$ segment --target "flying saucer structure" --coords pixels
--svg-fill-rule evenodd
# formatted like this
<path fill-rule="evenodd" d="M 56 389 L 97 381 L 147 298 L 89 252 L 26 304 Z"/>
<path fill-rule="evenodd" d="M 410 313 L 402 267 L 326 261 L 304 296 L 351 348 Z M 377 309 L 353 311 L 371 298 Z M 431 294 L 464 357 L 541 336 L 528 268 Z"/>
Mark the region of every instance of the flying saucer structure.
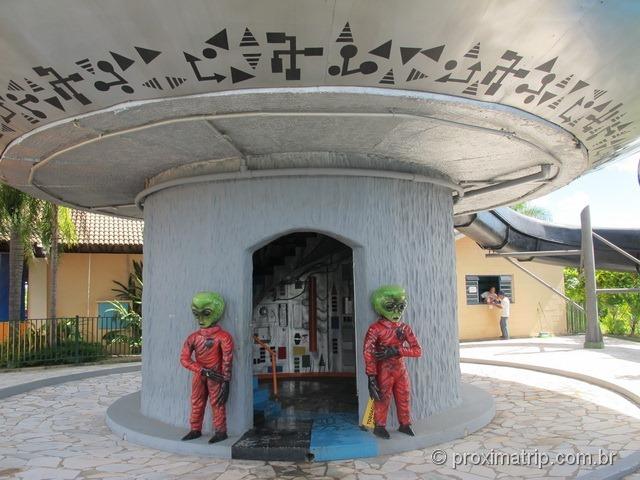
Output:
<path fill-rule="evenodd" d="M 465 404 L 458 363 L 453 231 L 453 215 L 469 214 L 542 196 L 640 145 L 637 45 L 640 41 L 640 5 L 631 1 L 426 2 L 422 1 L 202 0 L 141 2 L 60 0 L 54 3 L 10 0 L 0 5 L 0 180 L 35 196 L 77 208 L 145 220 L 144 364 L 140 415 L 177 427 L 185 424 L 188 412 L 185 389 L 187 375 L 177 363 L 180 341 L 193 327 L 188 306 L 193 291 L 218 289 L 229 301 L 224 325 L 236 338 L 236 360 L 229 412 L 229 432 L 239 436 L 252 425 L 251 384 L 252 254 L 281 236 L 297 232 L 317 232 L 338 240 L 353 250 L 356 369 L 360 415 L 367 404 L 367 390 L 360 349 L 366 326 L 375 319 L 367 298 L 380 283 L 406 284 L 412 300 L 406 317 L 423 343 L 425 356 L 409 364 L 414 390 L 412 404 L 416 425 L 427 425 L 429 418 Z"/>

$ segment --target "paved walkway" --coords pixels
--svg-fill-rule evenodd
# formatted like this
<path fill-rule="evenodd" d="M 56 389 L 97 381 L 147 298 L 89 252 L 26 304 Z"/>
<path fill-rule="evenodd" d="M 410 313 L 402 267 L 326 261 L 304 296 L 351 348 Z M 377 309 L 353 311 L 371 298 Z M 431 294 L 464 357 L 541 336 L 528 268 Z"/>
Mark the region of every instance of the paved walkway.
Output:
<path fill-rule="evenodd" d="M 635 342 L 605 337 L 605 349 L 583 349 L 584 335 L 562 337 L 515 339 L 505 341 L 501 340 L 461 343 L 460 356 L 464 359 L 477 359 L 504 362 L 510 362 L 557 369 L 598 378 L 619 386 L 633 393 L 640 399 L 640 342 Z"/>
<path fill-rule="evenodd" d="M 296 464 L 287 462 L 219 461 L 195 457 L 185 457 L 141 447 L 119 439 L 110 433 L 104 422 L 105 409 L 117 398 L 140 388 L 139 372 L 114 375 L 48 387 L 5 399 L 0 405 L 0 477 L 29 479 L 66 478 L 72 479 L 109 478 L 250 480 L 260 478 L 305 478 L 359 480 L 399 480 L 419 478 L 441 479 L 450 478 L 477 480 L 496 478 L 513 479 L 570 478 L 592 471 L 593 466 L 555 465 L 535 466 L 465 465 L 453 466 L 453 460 L 467 455 L 473 463 L 483 462 L 481 455 L 525 454 L 531 459 L 536 450 L 554 460 L 557 456 L 577 453 L 599 455 L 615 451 L 614 461 L 640 450 L 640 410 L 618 395 L 595 386 L 551 375 L 509 368 L 467 364 L 462 366 L 464 381 L 488 389 L 497 400 L 497 415 L 491 424 L 468 437 L 432 448 L 372 459 L 323 463 Z M 448 456 L 443 465 L 434 464 L 434 454 L 436 459 Z"/>
<path fill-rule="evenodd" d="M 124 363 L 111 363 L 90 365 L 70 366 L 59 366 L 28 368 L 13 370 L 0 371 L 0 389 L 44 379 L 65 376 L 73 374 L 98 371 L 112 369 L 118 367 L 124 367 L 140 365 L 140 362 L 128 362 Z"/>

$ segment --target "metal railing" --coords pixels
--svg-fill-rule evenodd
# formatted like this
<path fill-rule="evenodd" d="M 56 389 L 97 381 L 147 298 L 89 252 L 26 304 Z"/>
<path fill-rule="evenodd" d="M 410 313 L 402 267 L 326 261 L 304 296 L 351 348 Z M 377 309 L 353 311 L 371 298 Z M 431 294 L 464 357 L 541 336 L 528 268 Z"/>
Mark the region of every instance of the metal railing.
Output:
<path fill-rule="evenodd" d="M 15 368 L 33 366 L 90 362 L 101 360 L 115 356 L 140 354 L 141 346 L 141 325 L 115 317 L 77 317 L 16 320 L 0 322 L 0 368 Z"/>
<path fill-rule="evenodd" d="M 566 315 L 567 333 L 573 334 L 586 332 L 586 315 L 584 309 L 577 308 L 574 304 L 570 303 L 566 303 Z"/>

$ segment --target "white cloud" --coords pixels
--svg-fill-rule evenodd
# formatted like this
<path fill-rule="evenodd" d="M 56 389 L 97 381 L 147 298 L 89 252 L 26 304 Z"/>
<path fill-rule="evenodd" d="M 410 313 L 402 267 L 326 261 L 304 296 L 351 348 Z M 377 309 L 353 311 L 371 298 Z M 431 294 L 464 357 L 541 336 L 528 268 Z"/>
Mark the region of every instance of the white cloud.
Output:
<path fill-rule="evenodd" d="M 559 195 L 554 201 L 550 202 L 548 208 L 552 214 L 554 223 L 569 225 L 580 225 L 580 212 L 590 203 L 590 199 L 588 193 L 584 191 L 577 191 L 567 195 Z"/>
<path fill-rule="evenodd" d="M 638 153 L 635 153 L 577 179 L 570 184 L 541 198 L 532 201 L 533 204 L 545 208 L 551 212 L 554 223 L 576 226 L 580 225 L 580 213 L 588 203 L 591 207 L 592 225 L 596 228 L 612 227 L 617 228 L 640 228 L 640 186 L 638 182 Z"/>

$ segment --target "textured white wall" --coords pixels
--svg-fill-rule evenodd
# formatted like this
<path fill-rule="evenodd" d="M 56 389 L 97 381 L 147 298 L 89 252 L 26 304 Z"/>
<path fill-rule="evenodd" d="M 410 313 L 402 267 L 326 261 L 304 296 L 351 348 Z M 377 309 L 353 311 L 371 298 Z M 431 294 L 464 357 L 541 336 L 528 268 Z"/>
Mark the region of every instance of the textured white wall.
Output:
<path fill-rule="evenodd" d="M 218 290 L 226 299 L 227 309 L 221 325 L 233 335 L 235 342 L 232 388 L 227 411 L 229 432 L 233 434 L 241 433 L 252 426 L 251 349 L 251 298 L 252 252 L 273 239 L 293 231 L 317 231 L 333 236 L 354 248 L 354 263 L 359 405 L 361 415 L 368 398 L 361 351 L 365 330 L 376 318 L 369 302 L 370 293 L 381 284 L 398 283 L 406 286 L 410 299 L 405 319 L 412 327 L 422 344 L 424 352 L 422 359 L 406 359 L 412 379 L 412 407 L 414 420 L 460 403 L 460 381 L 456 300 L 456 286 L 451 194 L 442 187 L 383 179 L 319 177 L 251 180 L 185 186 L 164 190 L 148 198 L 145 205 L 144 334 L 142 410 L 145 415 L 188 429 L 190 373 L 180 366 L 178 359 L 183 340 L 198 327 L 190 312 L 190 299 L 197 290 Z M 396 425 L 394 412 L 388 426 Z"/>

